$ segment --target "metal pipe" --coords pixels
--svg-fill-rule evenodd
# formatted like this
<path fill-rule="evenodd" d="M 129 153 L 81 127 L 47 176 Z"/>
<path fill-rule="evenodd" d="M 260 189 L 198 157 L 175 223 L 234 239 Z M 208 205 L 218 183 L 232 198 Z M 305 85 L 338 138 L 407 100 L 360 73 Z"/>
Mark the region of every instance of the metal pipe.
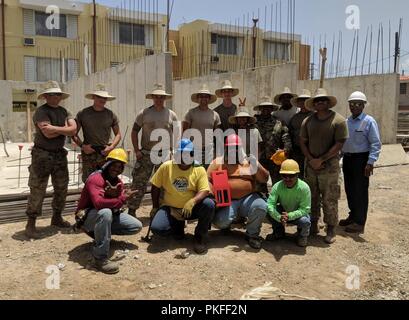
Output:
<path fill-rule="evenodd" d="M 93 65 L 94 73 L 97 72 L 97 41 L 96 36 L 97 38 L 96 23 L 96 2 L 97 1 L 93 0 L 93 8 L 94 12 L 93 19 Z"/>
<path fill-rule="evenodd" d="M 258 18 L 254 18 L 252 19 L 254 24 L 253 27 L 253 68 L 256 68 L 256 54 L 257 36 L 257 24 L 259 20 Z"/>
<path fill-rule="evenodd" d="M 3 63 L 3 76 L 4 80 L 7 80 L 7 67 L 6 52 L 5 33 L 5 1 L 3 0 L 1 2 L 2 20 L 2 39 Z"/>

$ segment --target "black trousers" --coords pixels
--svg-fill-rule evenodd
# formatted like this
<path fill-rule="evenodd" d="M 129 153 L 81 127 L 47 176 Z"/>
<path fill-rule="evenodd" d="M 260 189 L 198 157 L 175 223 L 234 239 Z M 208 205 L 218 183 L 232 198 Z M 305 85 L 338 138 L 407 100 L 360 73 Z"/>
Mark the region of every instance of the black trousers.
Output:
<path fill-rule="evenodd" d="M 365 168 L 368 161 L 369 153 L 357 153 L 355 154 L 345 154 L 343 160 L 343 170 L 345 187 L 345 191 L 347 196 L 348 206 L 350 210 L 349 217 L 356 223 L 362 226 L 365 226 L 367 220 L 368 204 L 369 199 L 368 195 L 369 183 L 369 178 L 365 176 Z"/>

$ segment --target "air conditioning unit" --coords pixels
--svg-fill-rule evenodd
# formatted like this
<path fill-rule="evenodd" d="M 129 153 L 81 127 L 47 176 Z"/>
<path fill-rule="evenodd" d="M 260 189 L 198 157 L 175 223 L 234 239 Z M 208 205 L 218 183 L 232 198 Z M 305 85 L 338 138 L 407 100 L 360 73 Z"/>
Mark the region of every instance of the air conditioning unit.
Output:
<path fill-rule="evenodd" d="M 33 94 L 37 91 L 34 89 L 24 89 L 24 92 L 27 94 Z"/>
<path fill-rule="evenodd" d="M 155 54 L 153 49 L 145 49 L 145 54 L 146 56 L 153 55 Z"/>
<path fill-rule="evenodd" d="M 24 38 L 24 46 L 35 46 L 35 39 L 33 38 Z"/>
<path fill-rule="evenodd" d="M 212 63 L 216 63 L 220 61 L 218 60 L 220 60 L 218 56 L 211 56 L 210 60 L 211 62 Z"/>

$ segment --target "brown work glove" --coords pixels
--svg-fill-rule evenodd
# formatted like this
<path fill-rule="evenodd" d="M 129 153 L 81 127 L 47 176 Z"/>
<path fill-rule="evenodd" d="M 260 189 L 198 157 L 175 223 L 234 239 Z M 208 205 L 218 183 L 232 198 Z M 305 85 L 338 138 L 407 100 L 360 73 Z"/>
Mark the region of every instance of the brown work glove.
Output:
<path fill-rule="evenodd" d="M 118 198 L 121 194 L 121 191 L 120 184 L 115 185 L 117 186 L 112 186 L 109 181 L 106 181 L 107 187 L 106 185 L 105 190 L 104 197 L 106 198 L 110 198 L 110 199 L 114 198 Z"/>

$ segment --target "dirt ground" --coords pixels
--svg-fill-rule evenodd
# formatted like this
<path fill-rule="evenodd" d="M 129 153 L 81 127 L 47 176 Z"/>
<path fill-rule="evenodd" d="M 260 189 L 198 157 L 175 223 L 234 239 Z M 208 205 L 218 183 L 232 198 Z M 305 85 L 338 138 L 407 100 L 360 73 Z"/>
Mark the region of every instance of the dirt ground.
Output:
<path fill-rule="evenodd" d="M 111 276 L 98 273 L 89 266 L 91 258 L 90 251 L 92 243 L 86 235 L 61 232 L 48 226 L 49 219 L 38 222 L 47 236 L 39 241 L 28 241 L 23 234 L 24 223 L 0 225 L 0 299 L 238 299 L 246 292 L 269 282 L 287 293 L 322 299 L 409 299 L 409 203 L 408 199 L 409 185 L 409 165 L 377 169 L 371 181 L 369 219 L 366 232 L 363 236 L 350 236 L 339 227 L 337 242 L 330 247 L 323 242 L 324 230 L 319 236 L 310 238 L 310 244 L 305 250 L 296 246 L 291 236 L 296 230 L 292 228 L 287 229 L 288 239 L 273 243 L 264 242 L 261 252 L 256 252 L 248 246 L 244 239 L 243 230 L 236 230 L 229 237 L 216 230 L 211 230 L 209 252 L 206 256 L 189 255 L 186 259 L 180 259 L 180 253 L 187 249 L 192 252 L 192 234 L 194 223 L 188 226 L 189 237 L 180 242 L 155 237 L 152 243 L 148 244 L 140 240 L 147 232 L 149 207 L 141 208 L 139 215 L 146 226 L 140 234 L 130 237 L 114 237 L 111 248 L 114 260 L 119 260 L 121 269 L 118 274 Z M 60 289 L 54 290 L 47 289 L 47 266 L 60 264 Z M 347 289 L 348 280 L 347 267 L 352 265 L 359 267 L 359 290 Z M 347 215 L 345 195 L 343 194 L 339 206 L 341 219 Z M 271 231 L 271 226 L 265 222 L 262 231 L 263 238 Z"/>

